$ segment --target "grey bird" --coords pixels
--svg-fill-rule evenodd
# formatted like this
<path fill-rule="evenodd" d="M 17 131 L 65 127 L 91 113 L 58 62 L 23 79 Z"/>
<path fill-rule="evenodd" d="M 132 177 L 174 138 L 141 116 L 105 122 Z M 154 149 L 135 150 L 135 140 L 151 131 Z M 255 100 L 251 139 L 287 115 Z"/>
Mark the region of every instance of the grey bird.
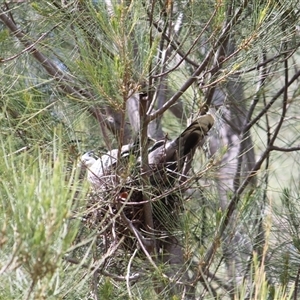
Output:
<path fill-rule="evenodd" d="M 187 158 L 191 159 L 195 150 L 203 140 L 214 123 L 214 119 L 210 114 L 206 114 L 197 118 L 174 140 L 170 141 L 158 141 L 153 147 L 148 150 L 148 161 L 150 169 L 161 171 L 166 168 L 171 171 L 181 172 L 182 169 Z M 90 152 L 85 153 L 81 158 L 81 165 L 85 166 L 88 170 L 88 181 L 92 184 L 94 188 L 98 188 L 105 189 L 109 184 L 112 188 L 116 183 L 117 175 L 114 171 L 114 166 L 116 165 L 118 157 L 118 149 L 114 149 L 97 159 L 94 158 Z M 120 157 L 128 156 L 130 152 L 130 146 L 135 147 L 130 144 L 122 147 Z M 140 164 L 140 157 L 137 157 L 137 164 Z M 157 175 L 156 177 L 155 181 L 157 181 Z"/>

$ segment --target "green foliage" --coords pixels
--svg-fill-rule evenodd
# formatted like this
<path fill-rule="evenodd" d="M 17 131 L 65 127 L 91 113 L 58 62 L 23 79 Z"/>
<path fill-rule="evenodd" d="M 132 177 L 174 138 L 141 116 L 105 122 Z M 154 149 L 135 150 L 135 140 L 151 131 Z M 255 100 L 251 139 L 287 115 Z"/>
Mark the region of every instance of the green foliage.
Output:
<path fill-rule="evenodd" d="M 113 248 L 120 241 L 119 236 L 112 241 L 104 232 L 115 225 L 112 212 L 103 213 L 106 203 L 94 202 L 77 164 L 78 156 L 86 150 L 99 150 L 103 145 L 109 150 L 122 145 L 122 134 L 128 133 L 125 141 L 132 140 L 131 132 L 137 132 L 126 127 L 131 121 L 126 113 L 126 106 L 132 94 L 145 90 L 153 109 L 149 113 L 162 106 L 190 80 L 194 81 L 170 107 L 181 110 L 176 120 L 170 111 L 158 116 L 171 138 L 176 137 L 181 130 L 186 115 L 196 114 L 213 89 L 226 94 L 226 105 L 231 105 L 236 96 L 234 88 L 241 83 L 245 93 L 237 100 L 246 118 L 243 105 L 253 105 L 254 117 L 269 107 L 252 128 L 255 149 L 259 155 L 264 154 L 281 116 L 285 120 L 275 143 L 279 147 L 291 148 L 299 139 L 298 109 L 299 89 L 295 84 L 289 87 L 287 105 L 279 98 L 268 106 L 268 102 L 297 71 L 296 67 L 299 62 L 299 10 L 297 0 L 269 1 L 63 1 L 7 1 L 7 6 L 1 3 L 1 8 L 25 35 L 20 39 L 1 21 L 0 42 L 1 109 L 0 116 L 1 147 L 0 154 L 0 299 L 181 299 L 181 294 L 170 293 L 178 278 L 169 278 L 170 267 L 163 262 L 154 266 L 145 259 L 139 245 L 128 232 L 122 236 L 131 241 L 134 250 Z M 222 246 L 224 241 L 218 232 L 226 220 L 227 210 L 220 207 L 218 184 L 222 179 L 215 174 L 237 157 L 230 157 L 231 145 L 219 145 L 218 151 L 208 164 L 206 157 L 197 156 L 191 173 L 195 181 L 184 188 L 184 193 L 179 193 L 154 204 L 154 215 L 166 229 L 183 238 L 181 244 L 186 262 L 184 266 L 195 279 L 193 284 L 200 299 L 246 299 L 295 299 L 294 291 L 298 289 L 300 255 L 299 218 L 299 154 L 269 154 L 266 169 L 256 173 L 259 183 L 237 196 L 234 219 L 228 231 L 228 240 L 235 228 L 243 227 L 243 232 L 254 244 L 249 261 L 244 262 L 247 275 L 239 286 L 232 286 L 223 279 L 227 277 Z M 130 155 L 128 165 L 123 171 L 124 180 L 136 171 L 137 159 Z M 229 190 L 230 184 L 222 186 L 230 203 L 245 178 L 241 176 L 239 187 Z M 204 260 L 211 245 L 214 246 L 208 272 L 203 275 Z M 201 74 L 193 75 L 211 50 L 211 56 Z M 228 45 L 223 47 L 230 38 L 236 46 L 224 55 L 218 56 Z M 98 208 L 101 213 L 96 222 L 88 222 L 90 217 Z M 265 221 L 265 207 L 271 206 L 271 221 Z M 290 57 L 287 78 L 283 62 L 285 57 Z M 241 138 L 242 132 L 238 125 L 233 124 L 237 138 Z M 38 52 L 45 56 L 47 61 L 38 61 L 34 56 Z M 266 68 L 263 75 L 258 66 L 261 61 Z M 111 192 L 106 197 L 115 200 L 116 194 Z M 49 65 L 55 66 L 55 75 L 49 71 Z M 264 75 L 266 79 L 261 86 L 256 86 Z M 237 243 L 233 252 L 244 246 Z M 217 112 L 216 120 L 222 117 L 222 112 Z M 162 292 L 157 296 L 154 290 L 160 288 Z M 282 115 L 283 108 L 288 109 L 288 114 Z M 173 202 L 185 209 L 180 211 Z M 285 165 L 294 166 L 292 172 Z M 225 128 L 216 126 L 216 132 Z M 117 193 L 124 187 L 117 186 Z M 264 63 L 268 57 L 271 64 Z M 247 167 L 240 163 L 242 169 Z"/>
<path fill-rule="evenodd" d="M 55 293 L 60 277 L 58 272 L 63 266 L 63 258 L 72 244 L 77 233 L 78 227 L 78 222 L 72 220 L 72 211 L 78 204 L 76 199 L 85 194 L 84 189 L 78 185 L 78 175 L 74 167 L 72 171 L 68 170 L 66 158 L 57 140 L 53 140 L 53 145 L 50 152 L 46 149 L 42 150 L 37 147 L 15 151 L 8 139 L 4 142 L 2 139 L 1 156 L 5 159 L 1 160 L 1 219 L 1 267 L 1 297 L 7 299 L 8 295 L 4 296 L 8 289 L 12 291 L 11 298 L 29 297 L 32 293 L 38 298 Z"/>

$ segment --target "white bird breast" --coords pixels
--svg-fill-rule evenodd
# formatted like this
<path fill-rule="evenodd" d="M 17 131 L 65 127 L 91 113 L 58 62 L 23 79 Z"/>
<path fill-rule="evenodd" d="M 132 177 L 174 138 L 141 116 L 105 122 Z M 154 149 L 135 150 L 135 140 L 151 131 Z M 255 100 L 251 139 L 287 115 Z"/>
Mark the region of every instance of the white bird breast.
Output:
<path fill-rule="evenodd" d="M 117 157 L 118 151 L 117 149 L 113 149 L 106 154 L 97 159 L 97 160 L 91 156 L 89 152 L 84 154 L 81 158 L 81 163 L 86 167 L 88 172 L 87 177 L 88 181 L 95 187 L 101 187 L 101 186 L 109 183 L 113 183 L 115 179 L 115 175 L 110 175 L 111 171 L 110 167 L 114 165 L 117 161 Z"/>

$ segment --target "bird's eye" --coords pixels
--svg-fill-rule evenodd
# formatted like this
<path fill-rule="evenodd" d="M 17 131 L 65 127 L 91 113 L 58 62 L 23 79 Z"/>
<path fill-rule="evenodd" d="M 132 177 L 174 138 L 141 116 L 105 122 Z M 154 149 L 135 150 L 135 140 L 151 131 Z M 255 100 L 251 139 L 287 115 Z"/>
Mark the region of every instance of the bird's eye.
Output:
<path fill-rule="evenodd" d="M 97 160 L 98 158 L 98 157 L 95 153 L 95 152 L 91 150 L 92 151 L 89 151 L 85 154 L 87 158 L 92 158 Z"/>

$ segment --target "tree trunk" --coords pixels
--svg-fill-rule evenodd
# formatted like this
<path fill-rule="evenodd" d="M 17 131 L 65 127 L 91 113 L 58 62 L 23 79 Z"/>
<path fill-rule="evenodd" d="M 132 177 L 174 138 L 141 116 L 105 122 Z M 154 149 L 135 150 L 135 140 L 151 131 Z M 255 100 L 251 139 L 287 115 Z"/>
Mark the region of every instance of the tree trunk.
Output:
<path fill-rule="evenodd" d="M 248 112 L 244 99 L 243 84 L 238 76 L 228 78 L 228 82 L 222 87 L 216 88 L 213 95 L 212 106 L 215 107 L 214 112 L 216 121 L 213 133 L 209 140 L 209 147 L 210 155 L 217 156 L 222 152 L 222 157 L 219 161 L 219 168 L 216 177 L 216 183 L 219 199 L 219 204 L 222 211 L 226 210 L 231 196 L 237 189 L 249 170 L 254 166 L 255 160 L 255 156 L 252 139 L 250 133 L 248 133 L 246 139 L 242 140 L 242 131 L 246 121 Z M 252 247 L 246 228 L 239 222 L 238 218 L 235 214 L 231 219 L 231 225 L 223 237 L 223 253 L 226 262 L 229 278 L 233 286 L 240 284 L 244 278 L 247 267 L 247 261 L 252 252 Z M 254 176 L 251 184 L 256 185 L 256 179 Z"/>

